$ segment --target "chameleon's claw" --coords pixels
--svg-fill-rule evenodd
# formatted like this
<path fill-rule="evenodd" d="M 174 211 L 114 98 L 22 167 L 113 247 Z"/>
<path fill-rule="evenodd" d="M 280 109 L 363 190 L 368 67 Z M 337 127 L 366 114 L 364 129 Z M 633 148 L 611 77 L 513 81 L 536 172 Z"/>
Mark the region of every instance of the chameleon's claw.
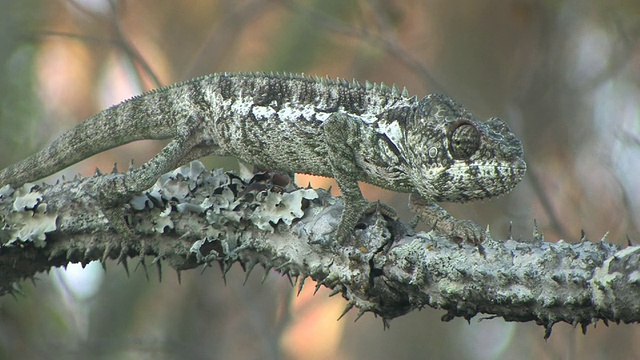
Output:
<path fill-rule="evenodd" d="M 355 229 L 346 227 L 341 223 L 338 228 L 335 235 L 336 239 L 337 244 L 344 244 L 353 236 L 354 232 Z"/>
<path fill-rule="evenodd" d="M 365 209 L 364 214 L 372 214 L 378 212 L 385 216 L 395 220 L 398 218 L 396 210 L 390 206 L 386 204 L 379 201 L 373 202 L 368 202 Z"/>
<path fill-rule="evenodd" d="M 435 230 L 449 235 L 453 241 L 459 244 L 464 243 L 468 243 L 474 245 L 478 245 L 488 239 L 488 233 L 472 221 L 463 219 L 458 219 L 451 217 L 435 223 L 426 222 Z M 417 216 L 408 223 L 414 230 L 422 219 L 420 216 Z"/>
<path fill-rule="evenodd" d="M 410 199 L 410 209 L 418 215 L 409 225 L 415 225 L 422 220 L 430 227 L 435 230 L 448 235 L 457 243 L 469 243 L 477 246 L 489 237 L 488 232 L 470 220 L 457 219 L 446 212 L 443 208 L 431 201 L 428 201 L 418 194 L 411 194 Z"/>
<path fill-rule="evenodd" d="M 483 229 L 473 222 L 469 220 L 465 220 L 455 219 L 455 221 L 450 225 L 451 229 L 450 233 L 453 240 L 457 243 L 467 242 L 473 245 L 477 245 L 481 243 L 487 239 L 487 234 Z"/>
<path fill-rule="evenodd" d="M 416 228 L 419 224 L 421 220 L 419 216 L 414 216 L 408 223 L 407 225 L 412 229 L 415 230 Z"/>
<path fill-rule="evenodd" d="M 344 244 L 354 236 L 355 228 L 362 216 L 378 212 L 384 216 L 394 219 L 397 219 L 397 211 L 390 206 L 379 201 L 371 202 L 364 200 L 363 201 L 359 201 L 355 204 L 346 204 L 342 216 L 341 221 L 336 232 L 336 236 L 338 244 Z"/>

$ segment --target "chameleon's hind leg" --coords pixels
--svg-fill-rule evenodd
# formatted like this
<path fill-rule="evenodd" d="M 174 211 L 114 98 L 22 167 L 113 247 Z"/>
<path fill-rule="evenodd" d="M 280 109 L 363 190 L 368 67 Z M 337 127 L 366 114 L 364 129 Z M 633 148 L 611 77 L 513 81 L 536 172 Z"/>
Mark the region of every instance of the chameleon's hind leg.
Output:
<path fill-rule="evenodd" d="M 102 210 L 110 225 L 117 233 L 124 237 L 125 241 L 121 244 L 120 261 L 126 256 L 129 250 L 128 239 L 132 239 L 135 235 L 126 220 L 126 212 L 125 207 L 128 200 L 134 195 L 151 188 L 161 175 L 193 160 L 212 153 L 215 148 L 214 144 L 203 141 L 196 136 L 191 136 L 197 129 L 185 129 L 184 133 L 175 138 L 168 144 L 155 156 L 137 169 L 133 169 L 123 174 L 113 174 L 105 176 L 95 184 Z M 147 249 L 146 241 L 142 240 L 138 252 L 142 261 Z"/>

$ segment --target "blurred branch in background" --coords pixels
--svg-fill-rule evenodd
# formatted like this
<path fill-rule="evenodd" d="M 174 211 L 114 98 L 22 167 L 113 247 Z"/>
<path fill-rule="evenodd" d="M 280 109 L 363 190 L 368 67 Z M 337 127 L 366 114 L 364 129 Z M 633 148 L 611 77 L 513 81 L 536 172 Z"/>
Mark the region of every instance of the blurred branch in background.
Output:
<path fill-rule="evenodd" d="M 315 24 L 331 32 L 352 37 L 373 47 L 385 50 L 388 55 L 395 58 L 412 72 L 420 75 L 425 85 L 433 92 L 448 94 L 444 86 L 431 75 L 424 63 L 417 59 L 400 46 L 400 41 L 393 34 L 393 28 L 390 23 L 387 11 L 394 6 L 380 1 L 362 2 L 358 3 L 372 14 L 359 20 L 362 26 L 358 27 L 339 20 L 335 17 L 322 12 L 295 0 L 279 0 L 298 16 L 306 16 Z M 374 20 L 372 25 L 368 20 Z"/>

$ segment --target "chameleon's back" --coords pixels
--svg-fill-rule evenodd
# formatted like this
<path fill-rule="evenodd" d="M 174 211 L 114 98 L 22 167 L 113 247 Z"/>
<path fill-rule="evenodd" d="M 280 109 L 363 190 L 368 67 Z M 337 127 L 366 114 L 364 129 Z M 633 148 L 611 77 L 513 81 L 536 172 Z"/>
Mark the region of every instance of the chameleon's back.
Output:
<path fill-rule="evenodd" d="M 204 96 L 208 103 L 216 105 L 211 108 L 214 134 L 222 153 L 235 156 L 245 161 L 275 169 L 332 176 L 327 159 L 326 141 L 321 126 L 332 114 L 343 113 L 368 123 L 376 123 L 379 115 L 390 108 L 418 101 L 395 88 L 354 82 L 307 77 L 299 75 L 249 73 L 245 74 L 216 74 L 198 79 L 203 82 L 202 88 L 210 89 Z"/>
<path fill-rule="evenodd" d="M 234 155 L 247 162 L 279 169 L 331 176 L 326 160 L 327 154 L 320 126 L 335 111 L 361 117 L 365 121 L 375 122 L 377 114 L 389 106 L 413 100 L 395 88 L 321 79 L 314 79 L 301 75 L 247 73 L 243 74 L 213 74 L 147 92 L 109 108 L 87 119 L 64 134 L 43 150 L 18 163 L 0 171 L 0 186 L 9 183 L 14 186 L 45 177 L 98 153 L 136 140 L 147 139 L 171 139 L 176 137 L 181 128 L 188 128 L 192 116 L 202 116 L 204 123 L 196 126 L 216 143 L 211 153 Z M 313 141 L 317 146 L 308 146 Z"/>

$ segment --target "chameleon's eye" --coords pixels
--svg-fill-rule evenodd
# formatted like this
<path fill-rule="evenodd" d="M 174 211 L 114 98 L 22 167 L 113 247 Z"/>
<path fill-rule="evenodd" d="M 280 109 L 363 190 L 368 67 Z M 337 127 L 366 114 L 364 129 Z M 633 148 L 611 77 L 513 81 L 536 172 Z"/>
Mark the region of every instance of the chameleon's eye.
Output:
<path fill-rule="evenodd" d="M 461 160 L 468 159 L 479 149 L 480 143 L 480 134 L 477 128 L 471 124 L 465 121 L 460 121 L 450 134 L 450 151 L 454 159 Z"/>

